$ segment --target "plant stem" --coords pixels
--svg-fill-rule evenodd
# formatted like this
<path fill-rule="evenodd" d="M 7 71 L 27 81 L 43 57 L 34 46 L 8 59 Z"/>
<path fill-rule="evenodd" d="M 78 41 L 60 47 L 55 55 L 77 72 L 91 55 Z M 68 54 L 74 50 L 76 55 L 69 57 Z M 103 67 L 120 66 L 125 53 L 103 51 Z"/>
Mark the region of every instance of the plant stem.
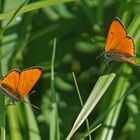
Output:
<path fill-rule="evenodd" d="M 6 111 L 5 100 L 4 95 L 0 93 L 0 109 L 1 111 L 0 116 L 0 120 L 1 134 L 1 140 L 5 140 L 6 139 L 6 135 L 4 134 L 6 134 L 5 130 L 6 132 L 5 127 L 5 117 Z M 2 27 L 2 21 L 0 21 L 0 55 L 1 57 L 1 52 L 2 50 L 1 51 L 2 41 L 3 36 Z M 4 4 L 4 0 L 1 0 L 0 3 L 0 13 L 4 12 L 3 11 Z M 1 60 L 0 63 L 0 76 L 2 76 L 2 69 Z"/>
<path fill-rule="evenodd" d="M 82 108 L 84 106 L 80 92 L 77 82 L 74 72 L 72 72 L 73 77 L 75 85 L 78 95 L 80 102 Z M 92 140 L 90 129 L 89 122 L 87 118 L 86 120 L 86 124 L 88 132 L 89 140 Z"/>

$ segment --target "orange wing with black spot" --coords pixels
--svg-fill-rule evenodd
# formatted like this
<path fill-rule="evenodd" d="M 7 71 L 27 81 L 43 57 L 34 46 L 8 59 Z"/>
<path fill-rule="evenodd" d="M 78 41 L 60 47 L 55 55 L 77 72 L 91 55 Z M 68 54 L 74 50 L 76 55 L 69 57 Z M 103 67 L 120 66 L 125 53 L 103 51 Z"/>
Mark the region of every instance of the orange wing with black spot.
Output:
<path fill-rule="evenodd" d="M 114 57 L 120 59 L 124 61 L 126 61 L 132 64 L 136 64 L 136 61 L 131 58 L 135 56 L 135 47 L 132 37 L 128 36 L 128 35 L 125 28 L 122 23 L 118 18 L 115 18 L 111 24 L 111 26 L 110 26 L 108 35 L 106 43 L 105 52 L 105 53 L 109 54 Z"/>

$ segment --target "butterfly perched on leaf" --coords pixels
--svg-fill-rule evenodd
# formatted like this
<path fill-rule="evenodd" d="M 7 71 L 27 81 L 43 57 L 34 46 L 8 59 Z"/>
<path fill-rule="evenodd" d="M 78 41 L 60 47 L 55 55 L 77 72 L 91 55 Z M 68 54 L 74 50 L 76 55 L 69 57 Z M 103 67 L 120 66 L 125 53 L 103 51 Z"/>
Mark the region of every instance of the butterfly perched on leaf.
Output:
<path fill-rule="evenodd" d="M 128 34 L 123 24 L 119 18 L 115 18 L 112 22 L 110 26 L 108 34 L 106 43 L 105 50 L 103 53 L 104 56 L 108 58 L 109 57 L 110 57 L 126 62 L 130 63 L 135 65 L 136 63 L 135 59 L 134 61 L 135 53 L 135 45 L 132 37 L 128 35 Z"/>
<path fill-rule="evenodd" d="M 31 90 L 38 80 L 42 73 L 42 68 L 37 66 L 33 67 L 31 67 L 23 70 L 21 71 L 20 71 L 16 69 L 11 70 L 10 72 L 3 77 L 0 81 L 0 88 L 6 96 L 7 96 L 14 102 L 21 101 L 25 102 L 25 100 L 23 99 Z M 31 104 L 33 106 L 37 108 L 37 107 Z"/>

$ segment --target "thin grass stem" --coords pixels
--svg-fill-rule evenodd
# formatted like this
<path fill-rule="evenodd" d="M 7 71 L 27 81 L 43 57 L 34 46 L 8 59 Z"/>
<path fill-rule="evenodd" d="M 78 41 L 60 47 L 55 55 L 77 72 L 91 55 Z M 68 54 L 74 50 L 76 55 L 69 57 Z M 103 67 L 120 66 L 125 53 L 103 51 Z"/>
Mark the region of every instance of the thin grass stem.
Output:
<path fill-rule="evenodd" d="M 84 106 L 80 92 L 77 82 L 74 72 L 72 72 L 73 77 L 75 85 L 79 99 L 81 106 L 82 108 Z M 90 129 L 89 122 L 87 118 L 86 120 L 86 124 L 88 132 L 89 140 L 92 140 Z"/>

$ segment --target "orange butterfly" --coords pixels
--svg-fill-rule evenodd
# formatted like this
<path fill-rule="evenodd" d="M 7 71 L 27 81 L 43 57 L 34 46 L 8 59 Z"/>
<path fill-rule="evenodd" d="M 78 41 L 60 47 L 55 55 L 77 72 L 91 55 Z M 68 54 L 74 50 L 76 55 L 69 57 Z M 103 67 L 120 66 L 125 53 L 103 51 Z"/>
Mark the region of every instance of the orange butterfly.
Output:
<path fill-rule="evenodd" d="M 132 59 L 135 57 L 135 47 L 133 39 L 128 35 L 126 30 L 124 26 L 121 21 L 117 18 L 115 18 L 112 22 L 110 27 L 106 43 L 105 51 L 103 52 L 104 56 L 108 58 L 107 56 L 112 56 L 110 57 L 116 58 L 120 60 L 128 62 L 132 64 L 136 64 L 136 61 Z"/>
<path fill-rule="evenodd" d="M 36 67 L 31 67 L 23 70 L 21 71 L 15 69 L 10 71 L 7 75 L 2 78 L 2 80 L 0 80 L 0 88 L 3 92 L 4 90 L 5 95 L 9 97 L 13 102 L 22 101 L 28 103 L 22 98 L 27 95 L 35 84 L 41 75 L 42 73 L 42 68 L 40 67 L 34 66 Z M 33 107 L 37 108 L 37 107 L 31 104 Z"/>

